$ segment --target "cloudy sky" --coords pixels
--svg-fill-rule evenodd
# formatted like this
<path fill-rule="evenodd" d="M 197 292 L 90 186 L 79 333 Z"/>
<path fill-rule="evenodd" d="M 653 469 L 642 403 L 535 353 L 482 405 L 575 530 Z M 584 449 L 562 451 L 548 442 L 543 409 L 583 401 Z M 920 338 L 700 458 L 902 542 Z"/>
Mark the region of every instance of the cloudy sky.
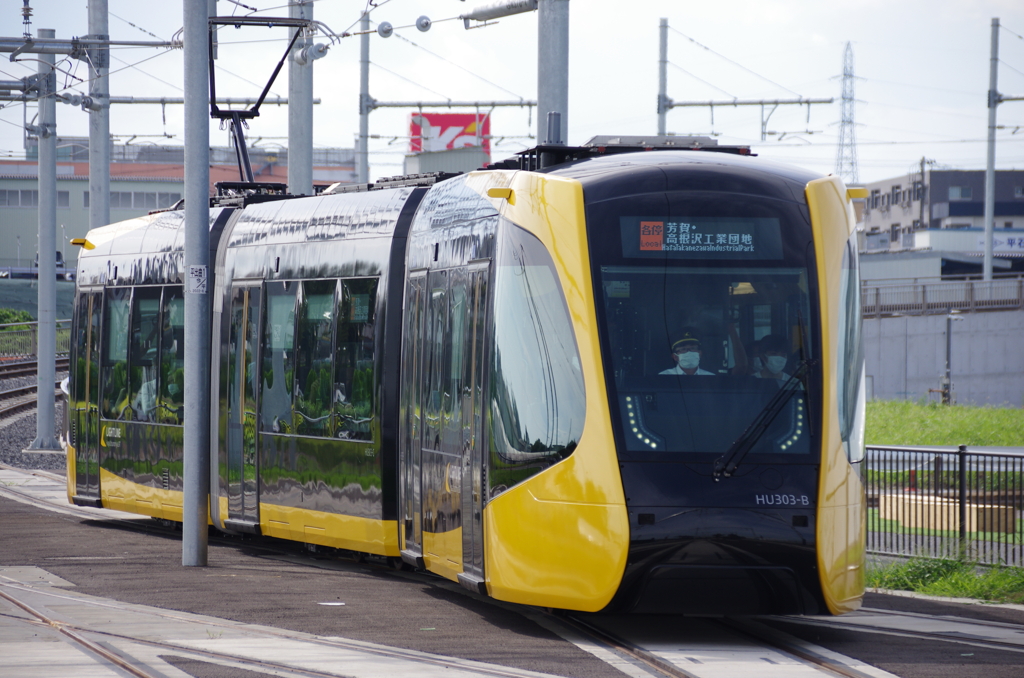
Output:
<path fill-rule="evenodd" d="M 657 131 L 658 23 L 668 18 L 668 96 L 677 102 L 738 99 L 835 98 L 831 105 L 779 107 L 768 119 L 766 139 L 761 139 L 762 111 L 755 107 L 693 108 L 677 108 L 668 113 L 667 130 L 677 134 L 716 134 L 720 144 L 748 144 L 761 155 L 827 173 L 835 171 L 845 45 L 852 44 L 855 76 L 855 133 L 860 181 L 874 181 L 908 172 L 924 157 L 941 167 L 976 169 L 985 166 L 991 19 L 1001 19 L 999 89 L 1006 96 L 1024 96 L 1024 3 L 1019 0 L 719 0 L 713 3 L 684 0 L 570 0 L 569 143 L 582 143 L 597 134 L 653 134 Z M 371 37 L 370 93 L 379 101 L 502 100 L 536 99 L 536 12 L 508 17 L 491 26 L 466 31 L 457 15 L 491 0 L 376 0 L 371 19 L 397 27 L 392 38 Z M 359 38 L 341 39 L 315 67 L 314 144 L 318 147 L 352 147 L 358 130 Z M 285 29 L 223 29 L 217 79 L 219 96 L 256 96 L 285 48 Z M 182 96 L 182 51 L 121 47 L 113 51 L 111 94 L 140 96 Z M 111 38 L 118 40 L 170 40 L 182 23 L 181 1 L 109 0 Z M 181 106 L 114 106 L 110 130 L 121 143 L 184 143 Z M 410 110 L 380 109 L 372 112 L 371 177 L 399 174 L 408 143 Z M 32 29 L 53 28 L 60 39 L 87 34 L 87 0 L 33 0 Z M 997 167 L 1024 169 L 1024 101 L 1008 101 L 998 107 Z M 493 155 L 500 158 L 532 145 L 536 122 L 524 108 L 497 108 L 492 115 L 492 134 L 501 138 Z M 354 30 L 367 0 L 317 0 L 313 15 L 337 33 Z M 35 113 L 16 102 L 0 109 L 0 157 L 24 157 L 21 124 Z M 286 145 L 286 112 L 266 106 L 248 130 L 251 142 L 261 146 Z M 87 114 L 68 105 L 58 105 L 58 133 L 62 136 L 88 136 Z M 0 2 L 0 36 L 22 35 L 21 1 Z M 68 59 L 61 64 L 60 86 L 86 92 L 84 63 Z M 37 69 L 34 61 L 13 63 L 0 58 L 0 79 L 21 78 Z M 243 0 L 265 16 L 287 16 L 286 0 Z M 219 14 L 251 13 L 228 0 L 219 0 Z M 211 123 L 212 144 L 227 145 L 227 134 Z M 422 14 L 434 22 L 425 34 L 412 26 Z M 287 97 L 286 69 L 271 91 Z"/>

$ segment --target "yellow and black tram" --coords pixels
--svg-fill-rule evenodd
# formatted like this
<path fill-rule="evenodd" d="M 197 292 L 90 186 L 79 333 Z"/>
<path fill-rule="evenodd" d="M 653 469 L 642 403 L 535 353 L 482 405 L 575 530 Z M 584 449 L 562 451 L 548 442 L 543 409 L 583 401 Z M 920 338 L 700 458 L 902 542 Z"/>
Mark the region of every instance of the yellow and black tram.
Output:
<path fill-rule="evenodd" d="M 858 272 L 851 193 L 838 178 L 817 176 L 705 140 L 598 138 L 582 147 L 540 147 L 479 171 L 451 177 L 411 177 L 330 189 L 312 198 L 254 194 L 213 200 L 210 229 L 214 259 L 211 376 L 210 522 L 221 531 L 253 533 L 403 560 L 500 600 L 557 608 L 693 614 L 842 613 L 859 607 L 863 589 L 865 512 L 859 465 L 863 457 L 863 389 Z M 93 230 L 79 259 L 68 416 L 68 490 L 70 501 L 179 521 L 182 516 L 184 314 L 183 211 L 172 209 Z"/>

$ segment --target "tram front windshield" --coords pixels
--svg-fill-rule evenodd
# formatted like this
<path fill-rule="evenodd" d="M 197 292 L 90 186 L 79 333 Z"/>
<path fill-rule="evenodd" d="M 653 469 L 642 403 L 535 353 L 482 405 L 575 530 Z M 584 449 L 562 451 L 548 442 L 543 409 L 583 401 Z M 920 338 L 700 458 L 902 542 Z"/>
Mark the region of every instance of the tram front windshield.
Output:
<path fill-rule="evenodd" d="M 589 229 L 610 402 L 623 458 L 637 460 L 709 461 L 736 450 L 741 441 L 747 462 L 807 463 L 812 449 L 810 411 L 819 391 L 820 370 L 816 368 L 816 321 L 812 239 L 806 208 L 792 202 L 742 196 L 662 194 L 662 201 L 619 199 L 588 206 Z"/>

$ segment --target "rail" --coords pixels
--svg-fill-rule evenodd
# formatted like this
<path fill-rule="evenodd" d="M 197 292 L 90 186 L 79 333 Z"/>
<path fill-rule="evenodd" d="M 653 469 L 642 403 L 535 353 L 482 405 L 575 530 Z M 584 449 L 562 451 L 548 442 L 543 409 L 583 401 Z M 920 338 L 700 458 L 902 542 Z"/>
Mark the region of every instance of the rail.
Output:
<path fill-rule="evenodd" d="M 38 342 L 38 321 L 6 324 L 0 324 L 0 360 L 4 361 L 17 360 L 35 360 Z M 71 328 L 71 320 L 57 320 L 56 325 L 56 356 L 67 356 L 70 352 Z"/>
<path fill-rule="evenodd" d="M 868 446 L 863 475 L 867 497 L 867 551 L 873 554 L 959 559 L 981 564 L 1024 566 L 1024 452 L 971 451 L 965 446 L 950 448 Z"/>
<path fill-rule="evenodd" d="M 38 402 L 37 385 L 24 386 L 0 391 L 0 420 L 21 412 L 36 409 Z M 54 384 L 54 395 L 57 399 L 61 396 L 60 383 L 59 381 Z"/>
<path fill-rule="evenodd" d="M 959 281 L 887 283 L 879 284 L 870 281 L 863 281 L 861 289 L 862 313 L 865 318 L 899 315 L 943 314 L 951 310 L 971 312 L 1024 309 L 1024 278 L 1019 277 L 982 281 L 967 280 Z"/>

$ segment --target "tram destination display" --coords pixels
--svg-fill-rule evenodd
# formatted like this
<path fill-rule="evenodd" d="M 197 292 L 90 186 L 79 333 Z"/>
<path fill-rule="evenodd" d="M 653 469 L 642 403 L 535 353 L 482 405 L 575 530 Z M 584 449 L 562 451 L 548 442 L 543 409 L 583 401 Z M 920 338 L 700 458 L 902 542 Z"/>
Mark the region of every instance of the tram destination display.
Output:
<path fill-rule="evenodd" d="M 739 259 L 779 260 L 784 257 L 779 219 L 759 217 L 664 217 L 628 216 L 619 218 L 623 256 L 629 258 Z"/>

